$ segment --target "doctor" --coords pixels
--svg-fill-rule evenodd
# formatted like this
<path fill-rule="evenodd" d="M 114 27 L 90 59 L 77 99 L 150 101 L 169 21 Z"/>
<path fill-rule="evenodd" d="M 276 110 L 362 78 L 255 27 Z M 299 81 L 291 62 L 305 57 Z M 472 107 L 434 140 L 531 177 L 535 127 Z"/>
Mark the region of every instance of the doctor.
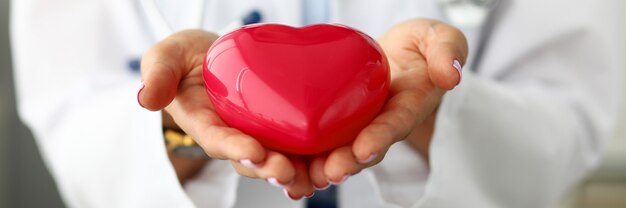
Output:
<path fill-rule="evenodd" d="M 277 153 L 256 154 L 263 149 L 246 136 L 226 127 L 219 127 L 219 119 L 211 116 L 214 128 L 195 129 L 184 99 L 189 67 L 217 36 L 201 31 L 187 31 L 176 33 L 159 42 L 136 1 L 66 1 L 21 0 L 12 2 L 12 29 L 19 111 L 24 122 L 31 127 L 46 161 L 66 203 L 73 207 L 266 207 L 294 206 L 285 198 L 255 199 L 254 195 L 277 190 L 268 185 L 247 193 L 254 183 L 237 184 L 239 178 L 228 161 L 215 159 L 231 159 L 238 173 L 284 184 L 290 195 L 308 195 L 313 186 L 322 187 L 326 178 L 335 183 L 343 182 L 339 193 L 341 207 L 549 207 L 597 163 L 602 147 L 614 124 L 619 96 L 619 58 L 613 12 L 617 1 L 504 1 L 494 10 L 476 4 L 423 0 L 371 1 L 329 1 L 329 20 L 358 28 L 378 39 L 391 61 L 396 92 L 378 119 L 389 123 L 370 134 L 362 133 L 353 146 L 339 148 L 307 168 Z M 296 25 L 303 24 L 300 1 L 210 1 L 206 2 L 202 28 L 207 31 L 217 31 L 254 8 L 261 10 L 265 21 Z M 165 107 L 180 127 L 194 138 L 214 158 L 181 186 L 164 146 L 162 128 L 168 117 L 137 107 L 137 96 L 144 107 L 154 110 Z M 158 2 L 168 22 L 177 30 L 195 25 L 193 5 L 164 0 Z M 137 95 L 138 72 L 129 69 L 128 63 L 147 52 L 142 60 L 143 90 Z M 465 39 L 453 26 L 416 17 L 440 19 L 456 25 L 466 35 L 470 53 L 480 54 L 466 60 Z M 462 12 L 474 10 L 477 21 L 467 21 Z M 169 64 L 174 70 L 170 76 L 157 68 Z M 461 82 L 454 66 L 465 63 Z M 427 96 L 411 94 L 429 84 L 433 87 L 424 91 Z M 236 142 L 244 144 L 242 149 L 226 148 Z M 224 142 L 225 137 L 235 138 L 232 143 Z M 568 15 L 553 15 L 566 10 Z M 344 181 L 345 174 L 353 175 Z"/>

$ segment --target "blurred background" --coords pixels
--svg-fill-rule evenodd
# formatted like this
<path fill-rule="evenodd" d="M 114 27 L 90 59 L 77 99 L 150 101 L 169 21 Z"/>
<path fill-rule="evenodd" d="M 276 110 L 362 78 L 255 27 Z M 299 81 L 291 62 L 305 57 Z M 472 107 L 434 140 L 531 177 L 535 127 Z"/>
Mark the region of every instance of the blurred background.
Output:
<path fill-rule="evenodd" d="M 27 128 L 22 125 L 17 116 L 12 75 L 8 25 L 9 9 L 9 0 L 0 0 L 0 208 L 11 207 L 48 207 L 52 208 L 59 207 L 64 207 L 54 183 L 51 177 L 43 163 L 31 134 Z"/>
<path fill-rule="evenodd" d="M 45 207 L 49 208 L 64 207 L 51 177 L 45 167 L 39 154 L 31 134 L 21 123 L 17 117 L 11 67 L 11 58 L 9 41 L 8 20 L 9 0 L 0 0 L 0 208 L 9 207 Z M 593 207 L 612 208 L 626 208 L 626 112 L 622 112 L 620 123 L 614 137 L 607 147 L 606 156 L 599 169 L 572 191 L 570 195 L 565 198 L 559 208 L 589 208 Z M 626 40 L 620 43 L 626 49 Z M 623 106 L 626 110 L 626 101 Z M 626 81 L 626 68 L 624 73 Z M 626 11 L 626 6 L 622 9 Z"/>

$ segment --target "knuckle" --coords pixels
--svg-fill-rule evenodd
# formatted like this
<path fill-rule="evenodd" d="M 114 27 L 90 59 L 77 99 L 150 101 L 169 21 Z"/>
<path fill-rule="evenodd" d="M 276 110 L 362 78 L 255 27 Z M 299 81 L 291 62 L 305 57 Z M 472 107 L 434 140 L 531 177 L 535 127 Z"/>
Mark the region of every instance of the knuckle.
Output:
<path fill-rule="evenodd" d="M 378 139 L 384 139 L 386 140 L 391 139 L 392 136 L 391 136 L 390 132 L 394 132 L 396 131 L 396 127 L 390 123 L 388 122 L 380 122 L 371 126 L 370 131 L 370 135 L 378 137 Z"/>

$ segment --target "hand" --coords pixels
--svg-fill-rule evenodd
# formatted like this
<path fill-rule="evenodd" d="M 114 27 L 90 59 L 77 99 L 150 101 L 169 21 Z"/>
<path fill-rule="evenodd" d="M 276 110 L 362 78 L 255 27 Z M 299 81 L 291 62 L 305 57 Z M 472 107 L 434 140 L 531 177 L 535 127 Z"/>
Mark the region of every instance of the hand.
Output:
<path fill-rule="evenodd" d="M 420 132 L 412 134 L 417 128 L 427 133 L 428 127 L 432 133 L 432 125 L 422 122 L 429 117 L 434 121 L 435 112 L 445 92 L 452 89 L 461 81 L 461 65 L 465 62 L 468 51 L 466 39 L 458 29 L 438 21 L 426 19 L 414 19 L 396 25 L 380 38 L 379 42 L 388 57 L 391 69 L 391 82 L 389 98 L 382 111 L 368 126 L 363 129 L 352 144 L 335 149 L 327 155 L 320 155 L 313 159 L 310 166 L 311 180 L 316 187 L 325 187 L 330 183 L 341 183 L 348 177 L 380 162 L 391 145 L 406 138 L 410 135 L 425 141 L 415 141 L 411 142 L 418 151 L 427 156 L 430 139 L 430 134 L 420 137 Z"/>
<path fill-rule="evenodd" d="M 297 197 L 312 194 L 313 190 L 309 180 L 308 171 L 301 157 L 297 156 L 289 156 L 266 149 L 252 137 L 227 126 L 216 113 L 212 104 L 206 93 L 202 75 L 203 59 L 207 50 L 217 38 L 213 33 L 197 30 L 186 30 L 172 35 L 154 46 L 142 57 L 141 70 L 144 87 L 138 92 L 137 98 L 140 105 L 149 110 L 155 111 L 164 109 L 181 129 L 194 138 L 210 157 L 214 159 L 230 160 L 235 169 L 239 174 L 253 178 L 262 178 L 277 186 L 282 186 L 293 196 Z"/>

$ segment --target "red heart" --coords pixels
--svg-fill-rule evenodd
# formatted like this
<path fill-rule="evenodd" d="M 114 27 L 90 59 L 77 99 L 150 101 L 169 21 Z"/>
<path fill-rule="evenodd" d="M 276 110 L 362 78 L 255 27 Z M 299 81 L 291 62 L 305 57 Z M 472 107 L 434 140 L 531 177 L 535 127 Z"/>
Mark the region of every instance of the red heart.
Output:
<path fill-rule="evenodd" d="M 377 115 L 385 101 L 390 82 L 389 67 L 384 53 L 373 39 L 363 33 L 346 26 L 330 24 L 321 24 L 299 28 L 275 24 L 258 24 L 244 27 L 221 37 L 215 41 L 207 53 L 204 65 L 203 76 L 208 93 L 220 117 L 230 126 L 238 129 L 256 138 L 265 147 L 286 153 L 303 154 L 313 154 L 323 152 L 350 143 L 367 124 Z"/>

